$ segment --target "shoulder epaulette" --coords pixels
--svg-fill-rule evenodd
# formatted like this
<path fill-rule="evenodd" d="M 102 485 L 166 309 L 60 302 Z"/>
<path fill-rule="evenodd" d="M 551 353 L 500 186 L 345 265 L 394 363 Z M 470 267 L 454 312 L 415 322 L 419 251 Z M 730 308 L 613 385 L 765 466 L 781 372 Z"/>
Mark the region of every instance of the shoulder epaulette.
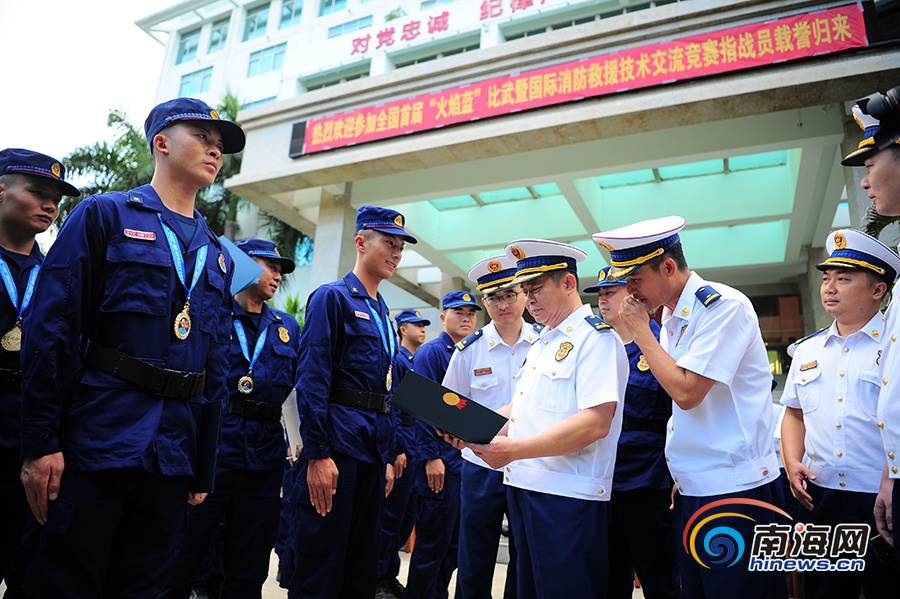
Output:
<path fill-rule="evenodd" d="M 801 338 L 796 341 L 787 347 L 787 352 L 789 357 L 793 357 L 793 355 L 799 345 L 804 342 L 817 336 L 830 329 L 831 325 L 829 325 L 811 334 Z"/>
<path fill-rule="evenodd" d="M 721 295 L 710 286 L 708 284 L 697 289 L 695 293 L 696 296 L 705 307 L 709 307 L 721 298 Z"/>
<path fill-rule="evenodd" d="M 540 333 L 545 327 L 545 325 L 536 322 L 531 325 L 533 329 L 536 333 Z"/>
<path fill-rule="evenodd" d="M 465 349 L 476 340 L 483 335 L 483 329 L 478 329 L 455 344 L 456 348 L 461 351 Z"/>
<path fill-rule="evenodd" d="M 600 332 L 610 330 L 613 328 L 609 324 L 599 317 L 594 315 L 589 316 L 585 317 L 585 321 L 592 327 L 596 330 Z"/>

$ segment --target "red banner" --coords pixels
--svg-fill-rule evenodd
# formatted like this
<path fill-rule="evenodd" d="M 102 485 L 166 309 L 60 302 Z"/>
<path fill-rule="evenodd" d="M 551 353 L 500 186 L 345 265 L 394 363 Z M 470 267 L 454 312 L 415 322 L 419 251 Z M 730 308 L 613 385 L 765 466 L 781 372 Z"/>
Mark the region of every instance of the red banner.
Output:
<path fill-rule="evenodd" d="M 832 53 L 868 45 L 861 6 L 856 4 L 837 8 L 724 30 L 589 58 L 488 80 L 424 95 L 307 121 L 303 150 L 305 154 L 363 143 L 521 111 L 652 86 Z"/>

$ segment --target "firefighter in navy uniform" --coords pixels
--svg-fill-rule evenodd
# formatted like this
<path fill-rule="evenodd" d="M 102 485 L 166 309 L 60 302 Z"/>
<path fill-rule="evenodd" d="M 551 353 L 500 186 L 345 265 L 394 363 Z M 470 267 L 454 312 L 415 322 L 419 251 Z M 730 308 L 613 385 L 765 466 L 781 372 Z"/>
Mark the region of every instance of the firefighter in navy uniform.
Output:
<path fill-rule="evenodd" d="M 190 593 L 191 584 L 221 521 L 225 521 L 223 564 L 224 582 L 220 593 L 223 598 L 248 599 L 261 597 L 262 587 L 268 575 L 270 556 L 278 532 L 280 509 L 280 493 L 285 459 L 284 432 L 281 422 L 282 405 L 296 382 L 298 369 L 299 324 L 290 314 L 269 307 L 265 302 L 272 299 L 282 280 L 282 275 L 292 272 L 295 267 L 293 260 L 280 256 L 274 242 L 258 239 L 237 241 L 237 246 L 263 267 L 259 282 L 235 295 L 227 406 L 224 418 L 217 465 L 215 489 L 202 504 L 188 507 L 185 540 L 163 597 L 186 599 Z"/>
<path fill-rule="evenodd" d="M 413 243 L 417 240 L 405 231 L 403 215 L 389 209 L 367 205 L 358 208 L 354 241 L 357 255 L 355 266 L 343 279 L 320 286 L 310 295 L 300 345 L 301 373 L 296 387 L 304 447 L 299 457 L 297 478 L 292 494 L 294 517 L 288 542 L 294 547 L 295 569 L 290 582 L 289 597 L 373 597 L 377 587 L 378 545 L 384 497 L 393 484 L 392 417 L 386 401 L 393 384 L 392 364 L 397 344 L 384 298 L 377 290 L 381 282 L 391 276 L 400 262 L 405 242 Z"/>
<path fill-rule="evenodd" d="M 144 125 L 156 167 L 150 184 L 125 192 L 110 192 L 87 198 L 72 211 L 46 258 L 24 323 L 22 345 L 23 399 L 22 435 L 23 481 L 32 511 L 42 525 L 38 561 L 42 597 L 154 596 L 162 590 L 182 540 L 186 501 L 200 503 L 205 496 L 191 478 L 198 473 L 198 420 L 202 403 L 225 400 L 232 301 L 229 291 L 233 268 L 232 260 L 194 206 L 197 190 L 213 184 L 225 154 L 243 150 L 245 134 L 236 123 L 219 119 L 215 111 L 200 100 L 180 98 L 155 106 Z"/>
<path fill-rule="evenodd" d="M 79 190 L 65 181 L 65 168 L 55 158 L 25 149 L 10 148 L 0 151 L 0 272 L 4 291 L 0 293 L 0 405 L 0 530 L 4 531 L 0 538 L 0 581 L 6 576 L 24 528 L 31 516 L 20 479 L 22 461 L 20 456 L 21 382 L 20 358 L 21 326 L 20 320 L 32 298 L 43 255 L 34 236 L 48 229 L 58 214 L 58 205 L 63 196 L 80 196 Z M 7 589 L 13 589 L 13 584 L 7 579 Z"/>
<path fill-rule="evenodd" d="M 392 492 L 386 499 L 380 538 L 378 584 L 377 594 L 386 597 L 402 597 L 404 587 L 397 579 L 400 567 L 399 549 L 409 537 L 414 523 L 414 502 L 412 496 L 413 471 L 409 468 L 415 443 L 415 430 L 411 416 L 399 410 L 392 410 L 396 428 L 395 438 L 397 458 L 394 464 L 395 482 Z M 413 355 L 425 341 L 425 329 L 430 323 L 419 311 L 403 310 L 395 316 L 400 343 L 394 363 L 394 381 L 397 386 L 412 367 Z"/>
<path fill-rule="evenodd" d="M 619 320 L 618 313 L 622 300 L 627 294 L 625 280 L 611 281 L 608 277 L 609 267 L 599 270 L 597 283 L 582 290 L 587 294 L 597 293 L 600 316 L 613 327 L 625 344 L 630 369 L 623 408 L 623 426 L 618 442 L 612 492 L 609 536 L 610 550 L 608 593 L 609 599 L 628 599 L 633 596 L 635 572 L 641 583 L 641 589 L 647 599 L 671 599 L 677 596 L 675 574 L 675 535 L 672 511 L 670 511 L 672 482 L 664 458 L 665 428 L 672 411 L 671 398 L 657 382 L 630 332 Z M 660 326 L 652 319 L 648 325 L 658 339 Z"/>

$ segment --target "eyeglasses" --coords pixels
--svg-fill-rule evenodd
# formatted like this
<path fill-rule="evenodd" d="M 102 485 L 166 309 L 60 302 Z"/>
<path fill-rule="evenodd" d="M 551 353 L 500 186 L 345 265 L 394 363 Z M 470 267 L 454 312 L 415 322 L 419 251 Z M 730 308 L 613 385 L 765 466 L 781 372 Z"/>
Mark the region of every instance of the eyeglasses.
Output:
<path fill-rule="evenodd" d="M 515 303 L 520 292 L 508 292 L 501 295 L 495 295 L 484 298 L 484 302 L 491 307 L 495 307 L 502 302 L 508 305 L 511 305 Z"/>

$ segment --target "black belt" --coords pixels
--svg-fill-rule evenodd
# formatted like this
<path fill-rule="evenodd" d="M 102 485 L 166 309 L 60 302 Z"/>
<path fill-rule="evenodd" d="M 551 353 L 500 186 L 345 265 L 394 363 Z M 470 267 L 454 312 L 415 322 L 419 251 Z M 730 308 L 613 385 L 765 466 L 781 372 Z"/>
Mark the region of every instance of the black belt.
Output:
<path fill-rule="evenodd" d="M 270 420 L 277 421 L 281 419 L 282 411 L 281 406 L 276 406 L 271 404 L 238 398 L 233 398 L 229 400 L 229 406 L 228 413 L 250 419 L 263 420 Z"/>
<path fill-rule="evenodd" d="M 365 392 L 347 389 L 337 389 L 332 391 L 330 402 L 340 405 L 371 410 L 386 414 L 390 413 L 390 407 L 386 404 L 387 400 L 387 396 L 383 394 Z"/>
<path fill-rule="evenodd" d="M 622 432 L 632 430 L 659 433 L 666 433 L 667 419 L 644 419 L 632 417 L 623 414 Z"/>
<path fill-rule="evenodd" d="M 0 368 L 0 392 L 20 393 L 21 387 L 21 371 L 5 369 Z"/>
<path fill-rule="evenodd" d="M 93 343 L 89 343 L 84 355 L 84 363 L 88 365 L 132 383 L 143 389 L 149 390 L 163 397 L 185 399 L 195 396 L 205 389 L 206 369 L 199 373 L 179 371 L 157 367 L 118 351 Z"/>

